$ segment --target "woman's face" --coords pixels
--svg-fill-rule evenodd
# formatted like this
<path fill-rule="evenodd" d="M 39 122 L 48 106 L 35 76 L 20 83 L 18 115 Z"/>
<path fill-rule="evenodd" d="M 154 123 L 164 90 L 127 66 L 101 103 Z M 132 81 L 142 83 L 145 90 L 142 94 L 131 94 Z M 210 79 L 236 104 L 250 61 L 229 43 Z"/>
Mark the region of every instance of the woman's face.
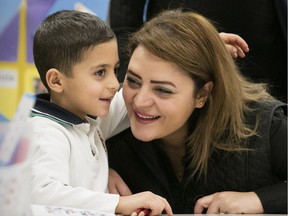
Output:
<path fill-rule="evenodd" d="M 195 99 L 194 95 L 195 85 L 191 78 L 182 71 L 174 64 L 161 59 L 150 53 L 142 46 L 138 46 L 131 57 L 123 87 L 123 95 L 127 108 L 131 124 L 132 131 L 135 137 L 143 141 L 150 141 L 156 139 L 164 139 L 167 141 L 182 138 L 187 135 L 187 121 L 195 108 L 200 106 L 199 101 Z"/>

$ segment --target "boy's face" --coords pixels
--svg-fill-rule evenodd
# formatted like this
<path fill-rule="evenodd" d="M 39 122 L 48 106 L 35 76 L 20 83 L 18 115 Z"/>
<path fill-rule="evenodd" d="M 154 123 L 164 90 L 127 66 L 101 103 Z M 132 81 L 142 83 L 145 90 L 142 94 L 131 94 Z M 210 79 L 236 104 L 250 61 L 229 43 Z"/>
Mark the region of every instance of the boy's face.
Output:
<path fill-rule="evenodd" d="M 84 57 L 82 61 L 74 66 L 72 70 L 72 76 L 70 77 L 64 76 L 63 81 L 63 92 L 61 106 L 83 119 L 86 115 L 99 116 L 104 116 L 108 113 L 111 101 L 119 87 L 119 83 L 115 74 L 115 70 L 119 67 L 119 60 L 116 40 L 112 40 L 98 45 L 88 50 L 84 53 Z"/>

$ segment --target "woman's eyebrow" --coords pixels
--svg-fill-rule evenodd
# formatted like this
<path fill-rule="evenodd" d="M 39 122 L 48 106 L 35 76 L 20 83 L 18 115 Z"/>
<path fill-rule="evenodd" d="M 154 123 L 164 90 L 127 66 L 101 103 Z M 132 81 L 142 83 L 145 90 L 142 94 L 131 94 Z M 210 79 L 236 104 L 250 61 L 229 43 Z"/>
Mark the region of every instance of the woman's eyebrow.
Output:
<path fill-rule="evenodd" d="M 155 84 L 159 84 L 170 85 L 176 88 L 177 88 L 175 84 L 169 81 L 163 81 L 155 80 L 151 80 L 150 83 Z M 140 76 L 131 70 L 127 70 L 126 74 L 127 73 L 128 75 L 128 73 L 140 79 L 142 79 Z"/>
<path fill-rule="evenodd" d="M 177 88 L 174 83 L 173 83 L 169 81 L 161 81 L 151 80 L 150 82 L 153 84 L 163 84 L 170 85 L 176 88 Z"/>
<path fill-rule="evenodd" d="M 142 78 L 137 74 L 131 70 L 127 70 L 126 74 L 129 74 L 127 73 L 131 74 L 136 77 L 140 79 Z"/>

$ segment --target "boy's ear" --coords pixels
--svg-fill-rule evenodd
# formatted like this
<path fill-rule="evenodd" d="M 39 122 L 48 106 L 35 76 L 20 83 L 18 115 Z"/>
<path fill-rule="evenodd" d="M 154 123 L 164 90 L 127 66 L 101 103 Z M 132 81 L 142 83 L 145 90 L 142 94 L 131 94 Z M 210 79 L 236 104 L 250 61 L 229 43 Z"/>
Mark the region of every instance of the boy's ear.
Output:
<path fill-rule="evenodd" d="M 206 83 L 199 91 L 196 98 L 196 108 L 202 108 L 205 104 L 205 103 L 207 100 L 213 88 L 213 84 L 214 85 L 212 81 L 210 81 Z"/>
<path fill-rule="evenodd" d="M 48 70 L 46 74 L 46 78 L 47 84 L 51 90 L 59 93 L 63 91 L 63 86 L 61 80 L 63 75 L 60 71 L 54 68 L 52 68 Z"/>

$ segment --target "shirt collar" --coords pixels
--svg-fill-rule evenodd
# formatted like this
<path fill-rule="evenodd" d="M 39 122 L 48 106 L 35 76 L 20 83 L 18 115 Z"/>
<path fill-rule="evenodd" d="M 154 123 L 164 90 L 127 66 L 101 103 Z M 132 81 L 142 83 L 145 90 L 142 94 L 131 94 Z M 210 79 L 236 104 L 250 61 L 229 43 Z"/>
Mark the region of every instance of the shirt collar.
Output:
<path fill-rule="evenodd" d="M 56 118 L 57 121 L 61 121 L 68 124 L 72 125 L 76 125 L 84 123 L 86 123 L 86 121 L 82 119 L 65 109 L 61 107 L 54 103 L 50 102 L 50 98 L 49 94 L 44 93 L 46 94 L 38 94 L 36 97 L 36 101 L 34 106 L 32 110 L 32 113 L 54 119 Z"/>

